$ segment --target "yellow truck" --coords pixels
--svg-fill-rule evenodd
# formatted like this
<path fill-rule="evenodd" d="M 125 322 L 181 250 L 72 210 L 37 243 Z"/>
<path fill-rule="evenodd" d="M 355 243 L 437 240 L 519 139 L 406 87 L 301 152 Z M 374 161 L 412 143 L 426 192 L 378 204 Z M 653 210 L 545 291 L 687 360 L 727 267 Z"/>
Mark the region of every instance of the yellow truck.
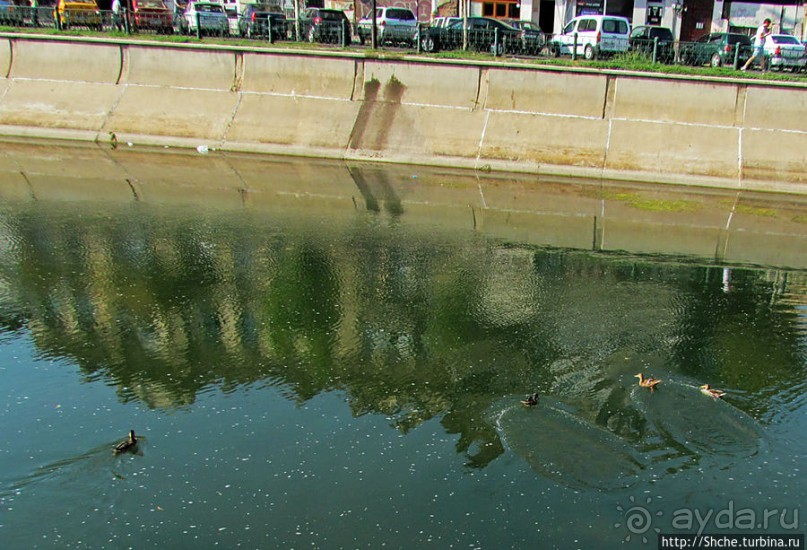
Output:
<path fill-rule="evenodd" d="M 58 0 L 54 12 L 54 19 L 59 22 L 61 28 L 66 29 L 72 27 L 85 27 L 96 30 L 102 30 L 102 22 L 100 10 L 95 0 Z"/>

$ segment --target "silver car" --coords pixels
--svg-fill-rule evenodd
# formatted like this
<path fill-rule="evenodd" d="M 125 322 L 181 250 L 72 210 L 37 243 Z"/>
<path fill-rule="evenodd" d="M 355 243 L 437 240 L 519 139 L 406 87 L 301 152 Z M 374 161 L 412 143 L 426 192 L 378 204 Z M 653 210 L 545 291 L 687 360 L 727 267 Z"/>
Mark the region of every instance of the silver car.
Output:
<path fill-rule="evenodd" d="M 215 2 L 209 2 L 197 1 L 195 2 L 189 2 L 184 13 L 184 30 L 189 34 L 197 34 L 197 27 L 203 34 L 214 34 L 224 36 L 229 36 L 229 20 L 222 4 Z"/>
<path fill-rule="evenodd" d="M 773 34 L 766 37 L 764 48 L 766 56 L 769 61 L 769 67 L 777 70 L 789 69 L 795 72 L 804 69 L 807 64 L 807 46 L 803 45 L 796 37 L 786 34 Z"/>

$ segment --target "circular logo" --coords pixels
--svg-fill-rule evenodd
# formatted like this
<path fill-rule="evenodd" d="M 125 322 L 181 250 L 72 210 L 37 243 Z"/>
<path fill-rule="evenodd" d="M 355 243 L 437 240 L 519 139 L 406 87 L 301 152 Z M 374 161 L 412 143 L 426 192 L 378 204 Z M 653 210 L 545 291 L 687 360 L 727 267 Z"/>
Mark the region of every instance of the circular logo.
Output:
<path fill-rule="evenodd" d="M 660 533 L 660 529 L 652 526 L 654 516 L 660 516 L 664 513 L 660 511 L 652 513 L 649 507 L 652 501 L 652 497 L 647 497 L 644 505 L 637 505 L 633 496 L 630 497 L 630 505 L 626 508 L 617 504 L 617 509 L 622 515 L 622 521 L 614 523 L 614 528 L 620 528 L 624 526 L 628 532 L 624 540 L 627 542 L 631 540 L 632 536 L 641 536 L 643 542 L 647 544 L 648 540 L 645 534 L 652 528 L 656 533 Z"/>

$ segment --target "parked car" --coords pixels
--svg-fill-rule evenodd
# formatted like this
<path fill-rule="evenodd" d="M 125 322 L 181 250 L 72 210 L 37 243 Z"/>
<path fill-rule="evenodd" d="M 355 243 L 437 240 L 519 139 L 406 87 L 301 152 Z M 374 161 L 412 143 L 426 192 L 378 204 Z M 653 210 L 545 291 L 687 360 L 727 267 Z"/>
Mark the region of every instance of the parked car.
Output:
<path fill-rule="evenodd" d="M 805 68 L 807 64 L 807 52 L 804 45 L 795 36 L 784 34 L 772 34 L 767 37 L 764 46 L 765 53 L 768 58 L 768 66 L 772 69 L 776 69 L 780 70 L 787 69 L 797 72 Z"/>
<path fill-rule="evenodd" d="M 382 7 L 376 9 L 376 35 L 379 43 L 398 43 L 411 44 L 415 37 L 418 20 L 413 11 L 407 8 Z M 373 20 L 372 12 L 360 19 L 357 28 L 357 34 L 361 45 L 371 39 Z"/>
<path fill-rule="evenodd" d="M 162 0 L 129 0 L 130 4 L 130 10 L 129 14 L 131 27 L 137 30 L 146 29 L 169 34 L 173 32 L 173 16 L 171 12 Z"/>
<path fill-rule="evenodd" d="M 489 52 L 499 56 L 508 53 L 518 53 L 524 46 L 526 38 L 526 32 L 515 28 L 500 20 L 487 17 L 467 17 L 466 21 L 467 37 L 469 48 L 482 52 Z M 463 47 L 463 20 L 459 19 L 443 29 L 432 29 L 421 36 L 421 48 L 425 51 L 434 51 L 438 49 L 457 49 Z M 431 39 L 434 43 L 431 50 L 432 44 L 426 42 Z"/>
<path fill-rule="evenodd" d="M 310 8 L 304 11 L 300 19 L 300 31 L 305 38 L 310 42 L 322 42 L 349 45 L 352 41 L 351 25 L 344 11 L 334 9 L 314 8 Z"/>
<path fill-rule="evenodd" d="M 447 17 L 439 16 L 441 17 L 436 17 L 432 20 L 431 27 L 438 28 L 444 28 L 456 21 L 461 20 L 461 18 L 457 17 Z"/>
<path fill-rule="evenodd" d="M 74 26 L 86 27 L 97 30 L 102 30 L 101 16 L 99 7 L 94 0 L 58 0 L 54 12 L 54 17 L 64 29 Z"/>
<path fill-rule="evenodd" d="M 509 19 L 503 21 L 505 22 L 523 33 L 521 53 L 532 55 L 536 55 L 540 54 L 546 44 L 546 36 L 541 29 L 539 25 L 531 21 L 514 20 Z"/>
<path fill-rule="evenodd" d="M 202 34 L 212 34 L 224 36 L 229 35 L 229 21 L 224 8 L 222 4 L 216 2 L 200 1 L 197 1 L 188 3 L 184 13 L 184 28 L 187 33 L 192 34 L 197 33 L 197 27 Z"/>
<path fill-rule="evenodd" d="M 733 66 L 736 57 L 740 66 L 744 64 L 753 52 L 752 42 L 751 38 L 744 34 L 719 32 L 707 34 L 699 38 L 694 42 L 680 44 L 680 57 L 682 63 L 690 65 L 700 65 L 709 64 L 713 67 L 728 66 Z"/>
<path fill-rule="evenodd" d="M 645 53 L 652 58 L 655 49 L 656 60 L 665 63 L 673 63 L 675 55 L 674 52 L 674 38 L 671 28 L 656 26 L 639 26 L 632 29 L 629 38 L 629 50 Z"/>
<path fill-rule="evenodd" d="M 264 11 L 260 5 L 247 4 L 239 20 L 239 30 L 241 35 L 251 38 L 256 37 L 265 37 L 273 40 L 286 40 L 290 38 L 290 27 L 285 15 L 282 13 L 271 11 Z"/>
<path fill-rule="evenodd" d="M 597 15 L 584 15 L 573 18 L 565 25 L 562 32 L 554 36 L 549 43 L 550 52 L 555 56 L 577 54 L 588 60 L 628 51 L 629 45 L 630 24 L 628 19 L 619 16 Z"/>
<path fill-rule="evenodd" d="M 9 0 L 0 0 L 0 25 L 19 25 L 19 18 L 16 12 L 14 4 Z"/>

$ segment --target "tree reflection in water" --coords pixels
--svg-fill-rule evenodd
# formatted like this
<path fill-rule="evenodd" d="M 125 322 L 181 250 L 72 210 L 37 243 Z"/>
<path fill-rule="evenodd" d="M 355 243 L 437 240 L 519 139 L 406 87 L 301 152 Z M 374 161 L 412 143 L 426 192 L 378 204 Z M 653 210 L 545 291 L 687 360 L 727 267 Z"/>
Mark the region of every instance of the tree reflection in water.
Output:
<path fill-rule="evenodd" d="M 449 434 L 458 434 L 457 447 L 469 467 L 484 467 L 506 450 L 490 411 L 506 395 L 516 401 L 533 390 L 563 400 L 582 424 L 642 453 L 669 449 L 671 443 L 653 443 L 642 404 L 631 396 L 630 376 L 642 369 L 680 385 L 707 382 L 736 390 L 725 400 L 744 413 L 765 423 L 778 413 L 771 400 L 793 399 L 804 386 L 804 321 L 792 304 L 806 300 L 803 291 L 778 299 L 784 288 L 804 289 L 804 274 L 752 269 L 733 269 L 731 293 L 725 293 L 722 268 L 616 254 L 602 254 L 517 244 L 467 233 L 435 234 L 399 223 L 382 223 L 373 212 L 338 222 L 265 218 L 258 214 L 233 216 L 209 211 L 150 207 L 45 206 L 36 203 L 3 211 L 4 231 L 14 245 L 0 263 L 5 296 L 0 304 L 3 332 L 30 330 L 42 355 L 74 359 L 86 377 L 115 386 L 122 400 L 139 400 L 153 408 L 172 408 L 193 403 L 198 393 L 213 385 L 226 392 L 259 382 L 281 387 L 287 397 L 301 403 L 323 392 L 342 390 L 353 414 L 384 414 L 402 434 L 435 417 Z"/>

